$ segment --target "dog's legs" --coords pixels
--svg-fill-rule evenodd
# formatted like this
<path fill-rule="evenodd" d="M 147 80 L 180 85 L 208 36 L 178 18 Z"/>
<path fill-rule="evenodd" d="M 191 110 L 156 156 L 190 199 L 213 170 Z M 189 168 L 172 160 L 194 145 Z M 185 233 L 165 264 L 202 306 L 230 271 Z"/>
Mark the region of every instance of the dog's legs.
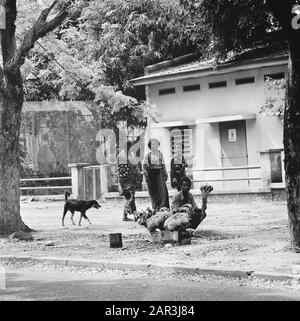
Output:
<path fill-rule="evenodd" d="M 81 226 L 82 214 L 82 212 L 81 212 L 79 221 L 78 226 Z"/>
<path fill-rule="evenodd" d="M 83 216 L 87 221 L 88 221 L 90 225 L 92 225 L 91 221 L 89 219 L 86 215 L 85 212 L 81 212 L 81 216 L 80 221 Z"/>
<path fill-rule="evenodd" d="M 62 226 L 64 226 L 64 219 L 66 214 L 68 210 L 66 206 L 64 208 L 62 220 Z"/>
<path fill-rule="evenodd" d="M 71 220 L 73 225 L 76 225 L 73 219 L 75 212 L 73 211 L 71 211 Z"/>

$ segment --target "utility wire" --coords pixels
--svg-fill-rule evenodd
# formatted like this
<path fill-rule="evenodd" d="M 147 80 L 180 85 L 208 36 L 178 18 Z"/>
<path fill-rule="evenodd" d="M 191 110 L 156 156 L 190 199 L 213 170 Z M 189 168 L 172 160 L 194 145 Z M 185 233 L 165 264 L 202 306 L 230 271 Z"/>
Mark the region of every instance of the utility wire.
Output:
<path fill-rule="evenodd" d="M 76 76 L 72 73 L 64 68 L 64 67 L 61 63 L 60 65 L 59 61 L 55 58 L 54 53 L 52 57 L 53 59 L 57 64 L 59 66 L 75 81 L 77 85 L 79 85 L 82 89 L 86 90 L 86 86 L 85 88 L 80 82 L 80 79 L 76 78 Z M 38 41 L 35 42 L 43 49 L 43 50 L 47 52 L 48 50 Z M 93 115 L 89 115 L 87 116 L 91 116 Z M 90 110 L 88 107 L 87 108 Z M 84 116 L 86 115 L 81 115 Z"/>
<path fill-rule="evenodd" d="M 72 73 L 64 68 L 65 67 L 61 64 L 59 62 L 55 57 L 53 54 L 53 59 L 57 64 L 59 66 L 76 82 L 82 89 L 87 89 L 80 83 L 80 79 L 76 78 L 76 76 Z M 35 42 L 46 52 L 49 51 L 38 41 Z"/>

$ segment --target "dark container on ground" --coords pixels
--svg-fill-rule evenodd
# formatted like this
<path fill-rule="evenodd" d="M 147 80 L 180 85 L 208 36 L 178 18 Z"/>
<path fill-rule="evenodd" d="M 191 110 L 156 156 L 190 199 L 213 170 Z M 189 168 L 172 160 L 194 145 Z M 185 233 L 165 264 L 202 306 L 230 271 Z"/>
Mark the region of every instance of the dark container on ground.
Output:
<path fill-rule="evenodd" d="M 113 248 L 118 248 L 123 246 L 122 243 L 122 234 L 120 233 L 113 233 L 111 234 L 110 235 L 110 247 Z"/>

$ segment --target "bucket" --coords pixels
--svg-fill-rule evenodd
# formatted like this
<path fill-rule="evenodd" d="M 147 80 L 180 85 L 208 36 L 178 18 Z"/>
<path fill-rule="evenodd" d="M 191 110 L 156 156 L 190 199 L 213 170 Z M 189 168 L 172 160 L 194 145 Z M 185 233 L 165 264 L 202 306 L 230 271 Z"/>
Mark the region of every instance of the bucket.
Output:
<path fill-rule="evenodd" d="M 113 233 L 111 234 L 110 235 L 110 248 L 117 248 L 122 247 L 122 234 L 120 233 Z"/>

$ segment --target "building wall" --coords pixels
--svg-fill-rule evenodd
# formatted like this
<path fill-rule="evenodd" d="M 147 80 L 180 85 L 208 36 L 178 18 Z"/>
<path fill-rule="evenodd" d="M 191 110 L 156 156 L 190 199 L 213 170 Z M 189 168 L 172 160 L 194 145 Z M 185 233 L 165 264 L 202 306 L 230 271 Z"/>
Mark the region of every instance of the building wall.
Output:
<path fill-rule="evenodd" d="M 171 82 L 156 84 L 148 86 L 148 95 L 150 102 L 156 105 L 161 115 L 158 121 L 171 121 L 197 119 L 242 113 L 258 113 L 265 100 L 265 96 L 264 75 L 267 74 L 287 71 L 285 66 L 270 67 L 211 76 L 203 78 L 185 80 L 176 82 Z M 235 85 L 235 78 L 251 77 L 255 76 L 255 84 Z M 223 81 L 227 80 L 227 87 L 208 89 L 208 83 Z M 183 92 L 182 86 L 194 84 L 200 84 L 200 91 L 195 91 Z M 169 88 L 176 87 L 176 94 L 159 95 L 159 89 Z"/>
<path fill-rule="evenodd" d="M 275 67 L 262 68 L 246 71 L 242 71 L 202 78 L 151 85 L 147 86 L 148 97 L 150 101 L 156 105 L 160 114 L 159 122 L 186 121 L 229 115 L 252 113 L 256 114 L 256 119 L 246 119 L 246 130 L 248 154 L 248 165 L 260 165 L 260 150 L 283 148 L 282 124 L 277 117 L 269 116 L 264 116 L 259 113 L 261 108 L 265 104 L 266 94 L 264 76 L 273 73 L 286 72 L 286 66 L 273 66 Z M 219 123 L 193 125 L 193 169 L 195 170 L 203 168 L 222 167 L 221 160 L 221 151 L 219 127 Z M 169 137 L 167 128 L 156 128 L 151 130 L 155 137 L 160 137 L 163 142 L 162 150 L 166 158 L 167 166 L 170 152 L 168 143 Z M 204 173 L 199 171 L 194 173 L 194 179 L 217 178 L 223 177 L 221 172 L 214 172 Z M 235 79 L 249 77 L 255 77 L 255 83 L 240 85 L 235 85 Z M 212 82 L 218 82 L 227 80 L 227 87 L 209 89 L 208 84 Z M 182 86 L 200 84 L 200 91 L 183 92 Z M 176 94 L 159 95 L 159 89 L 176 87 Z M 249 171 L 249 176 L 260 176 L 260 170 L 254 169 Z M 224 188 L 224 184 L 217 182 L 213 184 L 218 189 Z M 250 187 L 259 186 L 260 181 L 251 181 Z M 196 187 L 202 184 L 198 183 Z"/>
<path fill-rule="evenodd" d="M 21 174 L 22 178 L 30 178 L 36 176 L 42 177 L 55 176 L 66 176 L 70 171 L 68 164 L 73 163 L 88 162 L 86 163 L 96 164 L 95 146 L 95 142 L 97 131 L 97 124 L 88 108 L 88 102 L 59 102 L 45 101 L 41 102 L 25 102 L 22 114 L 20 143 L 24 154 L 21 169 Z"/>

